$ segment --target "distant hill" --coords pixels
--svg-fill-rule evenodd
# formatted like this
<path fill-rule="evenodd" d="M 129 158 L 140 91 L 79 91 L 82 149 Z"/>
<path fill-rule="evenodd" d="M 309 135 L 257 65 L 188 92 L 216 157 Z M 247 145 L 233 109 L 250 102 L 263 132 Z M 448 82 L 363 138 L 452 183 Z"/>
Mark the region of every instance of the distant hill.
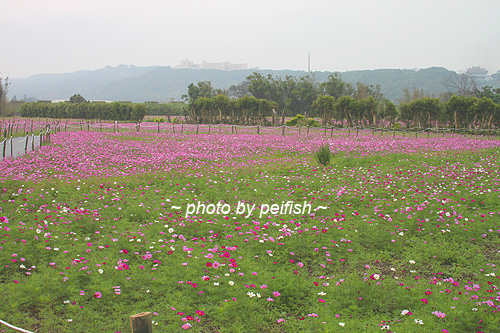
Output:
<path fill-rule="evenodd" d="M 9 89 L 9 96 L 21 99 L 26 95 L 45 100 L 66 99 L 77 93 L 91 100 L 105 100 L 118 101 L 127 100 L 135 102 L 154 101 L 165 101 L 170 98 L 180 100 L 182 95 L 186 93 L 188 84 L 203 81 L 211 81 L 214 88 L 228 88 L 232 85 L 240 83 L 248 76 L 257 71 L 265 75 L 270 74 L 282 77 L 289 75 L 298 77 L 308 75 L 306 71 L 278 70 L 245 70 L 227 71 L 203 69 L 184 69 L 159 66 L 143 67 L 121 65 L 116 67 L 107 67 L 93 71 L 81 71 L 64 74 L 44 74 L 36 75 L 23 79 L 10 79 L 11 85 Z M 420 70 L 392 69 L 365 70 L 344 72 L 340 73 L 344 81 L 353 83 L 360 82 L 376 85 L 381 84 L 381 90 L 385 97 L 393 101 L 402 96 L 402 90 L 406 88 L 411 89 L 415 87 L 437 96 L 447 90 L 443 83 L 444 79 L 455 73 L 439 66 Z M 495 74 L 491 81 L 482 81 L 481 84 L 500 88 L 500 75 Z M 331 72 L 314 72 L 315 79 L 320 82 L 325 81 Z"/>

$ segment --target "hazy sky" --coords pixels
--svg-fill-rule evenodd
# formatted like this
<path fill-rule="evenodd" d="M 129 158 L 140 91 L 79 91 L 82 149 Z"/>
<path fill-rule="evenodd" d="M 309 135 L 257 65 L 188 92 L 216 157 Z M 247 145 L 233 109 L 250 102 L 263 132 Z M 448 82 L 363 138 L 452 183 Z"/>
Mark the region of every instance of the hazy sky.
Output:
<path fill-rule="evenodd" d="M 494 74 L 500 69 L 500 0 L 423 0 L 419 1 L 393 0 L 317 0 L 254 0 L 250 1 L 228 0 L 89 0 L 82 1 L 62 0 L 0 0 L 0 77 L 19 78 L 41 73 L 62 73 L 80 70 L 93 70 L 109 65 L 129 64 L 139 66 L 159 65 L 174 66 L 186 58 L 195 61 L 246 63 L 251 67 L 278 69 L 307 69 L 307 56 L 311 52 L 311 70 L 338 71 L 385 68 L 422 68 L 440 66 L 460 72 L 473 65 L 482 66 Z"/>

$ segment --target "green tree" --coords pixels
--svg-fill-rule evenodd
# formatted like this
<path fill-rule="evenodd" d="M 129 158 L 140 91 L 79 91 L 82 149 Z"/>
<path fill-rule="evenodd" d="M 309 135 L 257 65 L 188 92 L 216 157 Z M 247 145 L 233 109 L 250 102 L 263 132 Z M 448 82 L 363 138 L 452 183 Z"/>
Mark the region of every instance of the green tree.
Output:
<path fill-rule="evenodd" d="M 478 98 L 486 97 L 491 99 L 494 103 L 499 104 L 500 104 L 500 88 L 494 88 L 490 86 L 484 86 L 478 94 L 479 94 Z"/>
<path fill-rule="evenodd" d="M 418 99 L 412 102 L 411 103 L 410 107 L 417 118 L 417 123 L 422 127 L 432 127 L 432 121 L 437 120 L 441 110 L 441 106 L 439 98 L 435 98 L 423 97 L 425 98 Z"/>
<path fill-rule="evenodd" d="M 192 82 L 188 87 L 188 96 L 184 95 L 183 97 L 188 99 L 189 103 L 192 103 L 196 101 L 196 99 L 203 97 L 208 98 L 210 98 L 216 95 L 215 89 L 212 86 L 212 85 L 210 81 L 200 81 L 202 82 L 198 82 L 195 86 Z"/>
<path fill-rule="evenodd" d="M 133 104 L 130 114 L 130 119 L 135 121 L 138 122 L 142 121 L 144 117 L 146 114 L 147 109 L 145 105 L 143 104 Z"/>
<path fill-rule="evenodd" d="M 76 95 L 71 96 L 69 100 L 70 103 L 78 104 L 81 103 L 86 103 L 88 102 L 84 97 L 79 94 L 74 94 Z"/>
<path fill-rule="evenodd" d="M 326 125 L 331 126 L 332 118 L 335 118 L 335 97 L 331 96 L 319 95 L 312 105 L 312 109 L 322 116 L 322 125 Z"/>
<path fill-rule="evenodd" d="M 6 111 L 7 105 L 7 95 L 9 86 L 8 77 L 7 78 L 6 77 L 4 82 L 2 82 L 3 80 L 0 76 L 0 116 L 5 116 L 7 113 L 7 109 Z"/>
<path fill-rule="evenodd" d="M 445 113 L 448 119 L 452 121 L 456 129 L 463 127 L 468 125 L 468 118 L 471 113 L 472 107 L 475 100 L 471 98 L 466 96 L 458 96 L 454 95 L 448 101 L 445 105 Z"/>
<path fill-rule="evenodd" d="M 259 107 L 259 100 L 253 96 L 245 96 L 239 99 L 238 99 L 236 104 L 238 109 L 240 110 L 241 117 L 239 123 L 248 124 L 250 123 L 251 119 L 255 119 L 258 113 Z"/>
<path fill-rule="evenodd" d="M 472 106 L 473 111 L 475 116 L 475 120 L 477 120 L 473 122 L 479 121 L 479 126 L 482 127 L 487 124 L 488 129 L 491 129 L 491 124 L 495 116 L 496 109 L 496 105 L 491 98 L 485 97 L 480 98 L 482 99 L 477 99 Z"/>
<path fill-rule="evenodd" d="M 353 122 L 352 115 L 354 114 L 356 106 L 356 101 L 353 97 L 349 96 L 343 96 L 337 100 L 336 107 L 336 112 L 339 120 L 340 120 L 343 126 L 344 120 L 347 120 L 347 123 L 349 127 L 353 127 Z"/>
<path fill-rule="evenodd" d="M 273 89 L 275 89 L 273 79 L 271 73 L 266 77 L 260 73 L 256 72 L 246 78 L 248 83 L 247 88 L 250 93 L 254 97 L 258 99 L 273 99 Z"/>
<path fill-rule="evenodd" d="M 334 97 L 337 99 L 341 97 L 346 95 L 350 95 L 350 91 L 352 91 L 352 86 L 349 84 L 343 81 L 339 73 L 335 72 L 337 73 L 332 73 L 328 75 L 328 80 L 320 84 L 321 94 Z"/>
<path fill-rule="evenodd" d="M 382 105 L 379 109 L 379 115 L 380 119 L 384 119 L 382 120 L 388 121 L 391 127 L 393 126 L 398 114 L 395 104 L 387 99 L 383 99 L 382 101 Z"/>

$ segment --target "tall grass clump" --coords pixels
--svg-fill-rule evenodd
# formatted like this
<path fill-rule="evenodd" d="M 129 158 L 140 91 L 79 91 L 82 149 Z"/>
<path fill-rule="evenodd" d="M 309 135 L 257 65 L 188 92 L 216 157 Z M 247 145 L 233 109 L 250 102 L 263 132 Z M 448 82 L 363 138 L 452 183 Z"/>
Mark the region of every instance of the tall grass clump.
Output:
<path fill-rule="evenodd" d="M 314 156 L 317 162 L 322 165 L 328 165 L 330 161 L 332 154 L 330 150 L 330 148 L 328 144 L 322 144 L 317 151 L 316 151 Z"/>

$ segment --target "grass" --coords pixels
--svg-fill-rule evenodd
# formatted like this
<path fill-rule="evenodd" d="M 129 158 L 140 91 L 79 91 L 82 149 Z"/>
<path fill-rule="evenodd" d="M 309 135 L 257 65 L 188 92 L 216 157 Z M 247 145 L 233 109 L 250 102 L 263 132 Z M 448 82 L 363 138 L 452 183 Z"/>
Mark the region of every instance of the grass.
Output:
<path fill-rule="evenodd" d="M 483 302 L 491 301 L 497 306 L 497 268 L 499 264 L 500 226 L 498 149 L 476 152 L 445 152 L 439 153 L 359 156 L 355 153 L 334 155 L 328 167 L 318 168 L 311 154 L 285 151 L 253 156 L 248 160 L 265 161 L 257 167 L 235 168 L 227 161 L 217 168 L 208 165 L 201 169 L 103 179 L 95 178 L 58 181 L 50 178 L 35 182 L 7 180 L 0 184 L 1 200 L 0 267 L 1 319 L 26 329 L 42 332 L 84 332 L 89 330 L 107 332 L 129 332 L 128 315 L 146 311 L 154 312 L 155 332 L 184 331 L 183 325 L 189 324 L 188 331 L 211 332 L 378 332 L 388 325 L 387 331 L 406 332 L 492 332 L 498 329 L 498 309 Z M 315 207 L 328 206 L 312 215 L 286 213 L 258 215 L 261 205 L 291 201 L 301 203 L 305 200 Z M 231 205 L 230 213 L 185 215 L 188 203 L 216 203 L 221 200 Z M 254 215 L 236 214 L 237 203 L 241 201 L 256 206 Z M 440 319 L 434 311 L 441 311 L 447 315 Z"/>

